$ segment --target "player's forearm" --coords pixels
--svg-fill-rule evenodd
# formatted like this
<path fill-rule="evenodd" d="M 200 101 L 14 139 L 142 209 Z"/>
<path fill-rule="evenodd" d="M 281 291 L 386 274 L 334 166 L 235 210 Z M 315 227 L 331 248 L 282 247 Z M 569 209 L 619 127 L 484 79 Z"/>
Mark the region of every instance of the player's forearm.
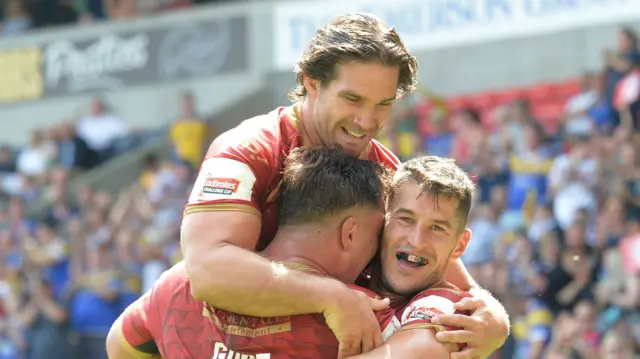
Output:
<path fill-rule="evenodd" d="M 435 359 L 449 359 L 451 352 L 447 346 L 437 341 L 434 336 L 435 332 L 431 329 L 420 329 L 415 329 L 396 332 L 381 346 L 369 352 L 354 356 L 348 358 L 351 359 L 388 359 L 392 358 L 413 359 L 420 359 L 424 358 Z"/>
<path fill-rule="evenodd" d="M 472 277 L 460 259 L 449 261 L 445 277 L 446 281 L 454 285 L 460 289 L 468 292 L 471 288 L 479 286 L 476 282 Z"/>
<path fill-rule="evenodd" d="M 240 314 L 267 317 L 323 312 L 327 303 L 332 300 L 332 288 L 341 288 L 343 284 L 335 280 L 288 269 L 272 262 L 257 254 L 232 245 L 224 245 L 194 260 L 185 259 L 186 268 L 191 280 L 192 292 L 195 298 L 211 304 L 216 307 Z"/>

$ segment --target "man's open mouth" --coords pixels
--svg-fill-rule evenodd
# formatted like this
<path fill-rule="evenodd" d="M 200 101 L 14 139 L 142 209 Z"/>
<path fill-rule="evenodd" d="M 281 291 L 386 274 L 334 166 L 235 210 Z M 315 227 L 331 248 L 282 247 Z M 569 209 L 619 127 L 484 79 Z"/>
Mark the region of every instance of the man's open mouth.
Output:
<path fill-rule="evenodd" d="M 396 253 L 396 256 L 398 260 L 407 265 L 416 267 L 420 267 L 425 265 L 428 263 L 427 259 L 422 257 L 411 254 L 412 253 L 404 252 L 401 251 Z"/>
<path fill-rule="evenodd" d="M 348 129 L 344 127 L 342 127 L 342 131 L 346 134 L 352 137 L 359 139 L 363 138 L 363 137 L 367 134 L 356 131 L 353 131 Z"/>

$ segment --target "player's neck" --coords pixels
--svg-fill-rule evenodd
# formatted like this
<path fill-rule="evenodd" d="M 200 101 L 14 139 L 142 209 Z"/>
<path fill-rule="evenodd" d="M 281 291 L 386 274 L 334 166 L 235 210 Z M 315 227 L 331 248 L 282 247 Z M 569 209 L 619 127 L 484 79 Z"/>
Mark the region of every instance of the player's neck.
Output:
<path fill-rule="evenodd" d="M 319 136 L 313 120 L 313 108 L 309 100 L 305 98 L 299 105 L 295 114 L 300 124 L 300 128 L 299 129 L 302 140 L 302 145 L 309 148 L 311 147 L 320 146 L 324 145 Z"/>
<path fill-rule="evenodd" d="M 309 267 L 322 275 L 328 276 L 332 276 L 332 272 L 328 270 L 330 264 L 325 255 L 327 240 L 313 237 L 314 231 L 306 227 L 301 229 L 297 226 L 281 226 L 270 244 L 262 253 L 264 257 L 274 261 L 294 263 L 302 264 Z"/>

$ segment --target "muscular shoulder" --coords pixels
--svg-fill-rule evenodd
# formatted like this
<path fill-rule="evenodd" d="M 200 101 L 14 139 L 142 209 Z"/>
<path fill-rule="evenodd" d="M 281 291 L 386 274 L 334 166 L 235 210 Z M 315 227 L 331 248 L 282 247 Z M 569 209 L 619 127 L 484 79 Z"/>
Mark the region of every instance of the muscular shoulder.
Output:
<path fill-rule="evenodd" d="M 271 162 L 274 156 L 278 156 L 281 152 L 288 138 L 292 135 L 290 126 L 286 123 L 287 119 L 283 112 L 283 108 L 277 108 L 269 113 L 252 118 L 244 121 L 234 128 L 224 133 L 217 137 L 210 147 L 206 155 L 205 159 L 220 157 L 225 157 L 233 159 L 244 159 L 248 162 L 256 161 L 264 161 Z"/>
<path fill-rule="evenodd" d="M 189 284 L 189 279 L 184 266 L 184 262 L 180 262 L 175 265 L 163 273 L 154 284 L 150 292 L 152 301 L 156 306 L 158 311 L 161 313 L 166 310 L 171 297 L 175 296 L 176 293 L 185 292 L 190 293 Z"/>
<path fill-rule="evenodd" d="M 219 210 L 221 204 L 227 210 L 240 210 L 260 215 L 270 192 L 279 178 L 284 157 L 299 141 L 299 135 L 285 114 L 283 108 L 279 108 L 267 114 L 246 120 L 236 127 L 220 135 L 211 145 L 202 164 L 184 214 L 197 211 Z"/>

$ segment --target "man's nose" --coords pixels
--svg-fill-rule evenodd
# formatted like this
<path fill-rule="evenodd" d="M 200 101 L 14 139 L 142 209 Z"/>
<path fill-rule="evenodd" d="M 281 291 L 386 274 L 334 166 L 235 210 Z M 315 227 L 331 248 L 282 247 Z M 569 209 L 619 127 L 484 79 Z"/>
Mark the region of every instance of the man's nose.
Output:
<path fill-rule="evenodd" d="M 423 227 L 416 226 L 414 231 L 413 232 L 409 237 L 409 243 L 412 247 L 413 248 L 417 250 L 422 250 L 425 246 L 427 241 L 426 240 L 426 229 L 422 228 Z"/>
<path fill-rule="evenodd" d="M 355 123 L 363 130 L 367 132 L 371 132 L 377 130 L 377 119 L 376 112 L 375 108 L 372 108 L 363 106 L 360 110 L 356 118 Z"/>

